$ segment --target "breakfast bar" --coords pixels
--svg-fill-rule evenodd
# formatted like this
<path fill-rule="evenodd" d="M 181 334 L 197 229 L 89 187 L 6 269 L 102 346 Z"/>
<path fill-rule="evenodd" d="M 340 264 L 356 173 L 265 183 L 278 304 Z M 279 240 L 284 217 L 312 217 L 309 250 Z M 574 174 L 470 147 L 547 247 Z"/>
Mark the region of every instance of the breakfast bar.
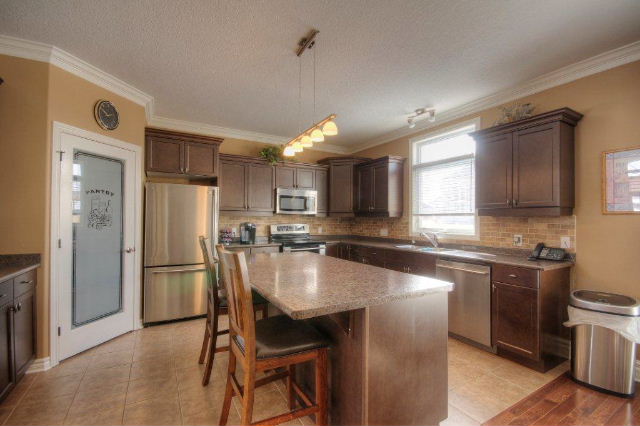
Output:
<path fill-rule="evenodd" d="M 452 288 L 452 283 L 306 252 L 294 253 L 264 253 L 248 256 L 248 265 L 251 285 L 276 307 L 292 318 L 307 321 L 326 334 L 332 342 L 330 350 L 330 393 L 329 422 L 334 425 L 367 424 L 395 424 L 412 425 L 437 424 L 447 418 L 447 294 Z M 311 393 L 313 389 L 313 376 L 300 367 L 296 372 L 305 389 Z"/>

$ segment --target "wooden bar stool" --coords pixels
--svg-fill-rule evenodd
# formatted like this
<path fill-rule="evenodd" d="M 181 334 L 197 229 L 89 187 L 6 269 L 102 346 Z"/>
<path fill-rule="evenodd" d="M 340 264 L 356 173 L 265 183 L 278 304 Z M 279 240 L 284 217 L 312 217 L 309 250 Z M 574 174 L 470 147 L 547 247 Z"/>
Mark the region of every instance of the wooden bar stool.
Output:
<path fill-rule="evenodd" d="M 313 327 L 302 321 L 295 321 L 284 314 L 255 322 L 246 260 L 244 253 L 228 252 L 222 245 L 218 245 L 217 249 L 229 306 L 230 348 L 226 391 L 219 425 L 226 425 L 232 399 L 237 394 L 242 400 L 241 425 L 274 425 L 312 414 L 316 414 L 316 425 L 327 425 L 328 410 L 327 405 L 328 394 L 327 373 L 328 364 L 327 353 L 330 342 Z M 286 377 L 287 381 L 289 400 L 289 412 L 252 423 L 252 416 L 255 388 Z M 315 361 L 315 404 L 294 380 L 295 365 L 308 361 Z M 256 380 L 256 373 L 282 368 L 286 369 Z M 235 374 L 238 361 L 242 368 L 244 377 L 242 386 L 238 381 Z M 296 394 L 300 398 L 301 408 L 296 408 Z"/>
<path fill-rule="evenodd" d="M 202 347 L 199 359 L 199 364 L 203 364 L 206 361 L 205 369 L 202 381 L 202 386 L 207 386 L 209 382 L 215 356 L 215 353 L 227 351 L 230 346 L 217 347 L 217 337 L 223 335 L 230 333 L 228 329 L 218 330 L 219 318 L 220 315 L 228 315 L 228 303 L 226 297 L 220 295 L 220 290 L 218 282 L 215 264 L 217 262 L 213 256 L 209 239 L 200 235 L 199 240 L 207 273 L 207 318 Z M 268 318 L 268 301 L 256 292 L 253 292 L 253 303 L 257 312 L 261 312 L 262 318 Z"/>

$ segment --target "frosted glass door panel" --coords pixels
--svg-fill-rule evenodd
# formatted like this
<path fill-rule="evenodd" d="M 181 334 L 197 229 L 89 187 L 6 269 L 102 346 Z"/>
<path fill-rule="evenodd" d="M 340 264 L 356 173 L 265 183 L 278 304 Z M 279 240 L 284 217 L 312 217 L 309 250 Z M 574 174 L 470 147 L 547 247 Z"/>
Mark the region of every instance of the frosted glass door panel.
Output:
<path fill-rule="evenodd" d="M 122 311 L 123 278 L 123 181 L 124 163 L 119 160 L 74 150 L 73 173 L 73 212 L 72 216 L 73 234 L 73 280 L 72 327 L 78 327 Z"/>

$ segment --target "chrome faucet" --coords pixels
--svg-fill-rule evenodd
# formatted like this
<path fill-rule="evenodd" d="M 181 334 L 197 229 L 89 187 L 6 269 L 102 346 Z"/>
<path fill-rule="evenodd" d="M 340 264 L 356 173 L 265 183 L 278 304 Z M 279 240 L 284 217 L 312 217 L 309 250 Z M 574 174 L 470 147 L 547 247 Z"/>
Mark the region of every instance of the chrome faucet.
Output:
<path fill-rule="evenodd" d="M 439 246 L 438 236 L 436 232 L 420 232 L 420 235 L 426 238 L 436 249 L 440 247 Z"/>

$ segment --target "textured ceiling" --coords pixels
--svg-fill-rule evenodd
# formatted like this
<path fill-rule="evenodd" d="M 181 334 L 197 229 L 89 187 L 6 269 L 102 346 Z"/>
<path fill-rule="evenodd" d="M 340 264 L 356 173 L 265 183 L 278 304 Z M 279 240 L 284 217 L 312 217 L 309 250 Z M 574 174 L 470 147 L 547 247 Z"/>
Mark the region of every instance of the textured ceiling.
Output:
<path fill-rule="evenodd" d="M 341 135 L 330 139 L 331 144 L 356 145 L 406 125 L 406 116 L 418 107 L 431 106 L 444 111 L 578 61 L 640 39 L 640 0 L 488 0 L 482 1 L 436 0 L 430 1 L 386 0 L 314 1 L 292 0 L 239 0 L 217 1 L 135 0 L 66 1 L 0 0 L 0 33 L 55 45 L 155 97 L 155 114 L 159 116 L 281 136 L 294 136 L 297 132 L 298 59 L 295 55 L 296 42 L 312 28 L 320 30 L 317 45 L 317 119 L 335 111 Z M 303 129 L 311 123 L 312 54 L 303 55 Z"/>

